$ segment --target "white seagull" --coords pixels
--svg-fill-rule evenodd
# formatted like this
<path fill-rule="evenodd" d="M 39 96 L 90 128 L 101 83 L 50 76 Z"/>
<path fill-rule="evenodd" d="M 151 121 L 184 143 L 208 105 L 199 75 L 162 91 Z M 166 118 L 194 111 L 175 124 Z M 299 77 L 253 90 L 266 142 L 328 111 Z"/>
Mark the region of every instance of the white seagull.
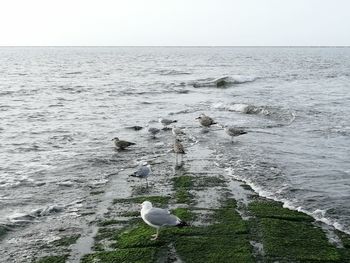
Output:
<path fill-rule="evenodd" d="M 225 125 L 224 129 L 227 135 L 229 135 L 231 138 L 231 142 L 233 142 L 233 137 L 236 137 L 242 135 L 247 134 L 247 132 L 245 130 L 237 128 L 226 126 Z"/>
<path fill-rule="evenodd" d="M 177 127 L 174 125 L 172 127 L 172 133 L 175 137 L 181 135 L 185 135 L 185 133 L 181 128 Z"/>
<path fill-rule="evenodd" d="M 157 232 L 154 236 L 153 234 L 151 240 L 155 240 L 158 238 L 159 232 L 161 227 L 166 226 L 176 226 L 178 227 L 189 226 L 188 224 L 180 219 L 174 215 L 170 214 L 170 213 L 167 209 L 155 208 L 153 207 L 151 202 L 147 201 L 142 202 L 141 216 L 142 218 L 146 224 L 157 229 Z"/>
<path fill-rule="evenodd" d="M 140 164 L 137 171 L 132 174 L 131 176 L 141 178 L 146 180 L 146 185 L 148 188 L 148 183 L 147 178 L 151 175 L 152 175 L 151 165 L 146 162 L 144 162 Z"/>

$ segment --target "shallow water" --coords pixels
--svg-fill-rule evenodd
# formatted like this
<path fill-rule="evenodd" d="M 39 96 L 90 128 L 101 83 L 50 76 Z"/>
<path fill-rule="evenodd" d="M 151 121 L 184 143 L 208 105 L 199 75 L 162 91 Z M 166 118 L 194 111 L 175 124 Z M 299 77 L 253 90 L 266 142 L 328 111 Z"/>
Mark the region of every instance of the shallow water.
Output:
<path fill-rule="evenodd" d="M 156 151 L 145 129 L 137 132 L 124 128 L 133 125 L 159 127 L 158 118 L 173 118 L 201 143 L 213 147 L 208 141 L 216 140 L 215 149 L 217 162 L 235 178 L 245 181 L 261 194 L 284 202 L 285 206 L 306 212 L 318 219 L 349 233 L 350 228 L 350 123 L 348 115 L 350 108 L 350 48 L 0 48 L 0 227 L 10 231 L 3 242 L 15 244 L 20 239 L 24 240 L 39 229 L 44 237 L 52 225 L 68 225 L 75 230 L 101 200 L 100 195 L 92 196 L 91 191 L 103 191 L 111 176 L 126 166 L 136 165 L 142 152 Z M 233 144 L 220 127 L 213 127 L 210 133 L 198 133 L 198 124 L 195 119 L 202 111 L 211 116 L 219 123 L 234 125 L 248 130 L 248 134 L 237 138 Z M 114 150 L 111 140 L 115 136 L 136 142 L 140 150 L 130 150 L 123 156 Z M 162 132 L 157 142 L 171 149 L 166 142 L 167 134 Z M 218 78 L 226 77 L 222 83 L 217 88 Z M 13 246 L 13 255 L 19 249 Z"/>

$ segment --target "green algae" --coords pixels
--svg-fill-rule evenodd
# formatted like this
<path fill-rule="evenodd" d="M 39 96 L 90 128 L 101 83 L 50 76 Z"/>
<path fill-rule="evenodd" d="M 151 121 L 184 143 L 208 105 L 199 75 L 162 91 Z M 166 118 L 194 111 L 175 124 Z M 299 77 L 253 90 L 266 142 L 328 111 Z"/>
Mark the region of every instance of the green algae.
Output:
<path fill-rule="evenodd" d="M 63 237 L 59 239 L 52 242 L 52 245 L 57 246 L 63 246 L 68 247 L 70 245 L 75 243 L 80 236 L 80 234 L 76 234 L 78 235 L 75 235 Z"/>
<path fill-rule="evenodd" d="M 267 257 L 277 260 L 289 262 L 301 261 L 302 262 L 312 261 L 319 262 L 340 262 L 340 255 L 336 248 L 329 243 L 323 231 L 319 228 L 315 227 L 308 222 L 298 222 L 276 219 L 272 219 L 262 218 L 259 223 L 262 232 L 264 249 Z"/>
<path fill-rule="evenodd" d="M 181 188 L 179 189 L 177 189 L 175 193 L 175 198 L 177 203 L 190 204 L 192 203 L 193 198 L 193 194 L 190 193 L 187 189 Z"/>
<path fill-rule="evenodd" d="M 98 222 L 98 224 L 97 225 L 101 227 L 112 225 L 120 224 L 120 221 L 119 220 L 111 219 L 110 220 L 106 220 Z"/>
<path fill-rule="evenodd" d="M 175 238 L 175 248 L 181 259 L 185 262 L 240 262 L 254 262 L 251 251 L 253 251 L 248 239 L 248 232 L 246 224 L 235 210 L 236 206 L 236 201 L 232 199 L 229 199 L 224 202 L 222 207 L 215 210 L 211 217 L 212 224 L 208 226 L 196 227 L 192 227 L 188 230 L 178 230 L 177 233 L 183 231 L 185 235 Z"/>
<path fill-rule="evenodd" d="M 150 263 L 155 262 L 156 258 L 157 248 L 148 247 L 146 248 L 139 248 L 119 249 L 115 251 L 104 252 L 100 252 L 84 256 L 81 262 L 84 263 L 93 263 L 97 262 L 110 263 L 117 263 L 115 262 L 122 263 Z"/>
<path fill-rule="evenodd" d="M 9 230 L 8 228 L 4 226 L 0 226 L 0 240 L 6 235 Z"/>
<path fill-rule="evenodd" d="M 140 211 L 128 211 L 126 212 L 120 213 L 119 216 L 124 217 L 136 217 L 140 216 Z"/>
<path fill-rule="evenodd" d="M 247 263 L 254 262 L 252 257 L 249 243 L 247 239 L 241 239 L 241 237 L 222 236 L 199 237 L 197 236 L 181 237 L 176 240 L 175 245 L 176 250 L 180 257 L 184 262 L 199 263 L 205 262 L 210 263 L 222 263 L 243 262 Z"/>
<path fill-rule="evenodd" d="M 190 176 L 179 176 L 172 179 L 175 192 L 175 198 L 177 203 L 191 204 L 193 201 L 193 196 L 190 192 L 191 187 L 193 187 L 193 178 Z"/>
<path fill-rule="evenodd" d="M 101 190 L 102 191 L 91 191 L 90 194 L 93 195 L 99 195 L 105 193 L 105 192 Z"/>
<path fill-rule="evenodd" d="M 173 186 L 175 189 L 182 188 L 192 188 L 194 183 L 193 177 L 189 176 L 178 176 L 173 178 Z"/>
<path fill-rule="evenodd" d="M 155 229 L 150 227 L 141 221 L 140 223 L 135 224 L 115 236 L 116 243 L 116 247 L 121 248 L 129 248 L 152 247 L 158 247 L 164 245 L 164 241 L 162 239 L 152 240 L 151 241 L 151 236 L 156 233 Z"/>
<path fill-rule="evenodd" d="M 172 209 L 172 213 L 178 217 L 183 221 L 189 222 L 194 220 L 196 215 L 187 208 L 177 208 L 173 210 Z"/>
<path fill-rule="evenodd" d="M 138 196 L 140 197 L 127 198 L 119 199 L 115 199 L 113 200 L 113 204 L 122 203 L 131 203 L 140 204 L 144 202 L 145 201 L 149 201 L 155 205 L 163 205 L 167 204 L 170 198 L 170 196 Z"/>
<path fill-rule="evenodd" d="M 309 216 L 305 214 L 287 209 L 282 207 L 280 202 L 262 200 L 252 202 L 248 207 L 250 211 L 255 217 L 251 222 L 251 231 L 256 231 L 251 233 L 263 243 L 265 258 L 268 262 L 272 262 L 276 261 L 281 262 L 346 262 L 344 256 L 339 249 L 329 243 L 325 233 L 321 229 L 313 224 L 314 220 Z"/>
<path fill-rule="evenodd" d="M 46 256 L 36 261 L 36 263 L 65 263 L 69 255 L 57 255 L 53 256 Z"/>
<path fill-rule="evenodd" d="M 120 228 L 101 227 L 100 227 L 98 230 L 98 232 L 95 237 L 95 240 L 100 241 L 100 240 L 111 239 L 118 233 L 121 231 Z"/>
<path fill-rule="evenodd" d="M 200 176 L 202 177 L 197 177 L 195 178 L 195 182 L 194 184 L 196 188 L 205 188 L 212 187 L 225 186 L 226 184 L 226 183 L 222 178 L 214 176 Z"/>
<path fill-rule="evenodd" d="M 249 211 L 253 213 L 253 215 L 254 215 L 261 218 L 270 218 L 287 220 L 296 221 L 307 221 L 311 222 L 315 220 L 312 217 L 300 212 L 287 209 L 282 207 L 282 203 L 273 201 L 261 200 L 257 201 L 255 201 L 250 203 L 248 207 Z"/>

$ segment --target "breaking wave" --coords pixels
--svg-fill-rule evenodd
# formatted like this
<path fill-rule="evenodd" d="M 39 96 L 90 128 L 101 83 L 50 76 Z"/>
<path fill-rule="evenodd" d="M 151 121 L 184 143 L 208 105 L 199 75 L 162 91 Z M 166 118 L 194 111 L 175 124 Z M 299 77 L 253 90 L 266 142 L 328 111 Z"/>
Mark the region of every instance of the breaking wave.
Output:
<path fill-rule="evenodd" d="M 292 123 L 295 120 L 296 116 L 295 112 L 289 110 L 276 107 L 268 106 L 257 106 L 248 104 L 240 103 L 233 103 L 227 104 L 220 102 L 212 105 L 212 108 L 220 110 L 228 111 L 237 112 L 245 114 L 260 115 L 268 117 L 274 120 L 280 121 L 287 122 L 288 125 Z"/>
<path fill-rule="evenodd" d="M 226 87 L 231 86 L 237 84 L 241 84 L 256 81 L 257 77 L 248 76 L 234 75 L 236 76 L 229 77 L 227 76 L 219 78 L 211 78 L 201 79 L 190 83 L 193 87 L 197 88 L 202 87 Z"/>

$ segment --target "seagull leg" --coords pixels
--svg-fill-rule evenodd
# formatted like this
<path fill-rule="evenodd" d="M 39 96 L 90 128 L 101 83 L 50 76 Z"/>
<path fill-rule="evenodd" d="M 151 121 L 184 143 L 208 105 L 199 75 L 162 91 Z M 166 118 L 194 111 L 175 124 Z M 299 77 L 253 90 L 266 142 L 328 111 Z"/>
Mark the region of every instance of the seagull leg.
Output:
<path fill-rule="evenodd" d="M 179 154 L 175 153 L 176 161 L 176 166 L 178 163 L 178 155 Z"/>
<path fill-rule="evenodd" d="M 146 182 L 146 188 L 148 188 L 148 182 L 147 177 L 145 178 Z"/>
<path fill-rule="evenodd" d="M 158 239 L 159 232 L 159 228 L 157 228 L 157 230 L 156 234 L 152 235 L 152 236 L 151 240 L 155 240 Z"/>

